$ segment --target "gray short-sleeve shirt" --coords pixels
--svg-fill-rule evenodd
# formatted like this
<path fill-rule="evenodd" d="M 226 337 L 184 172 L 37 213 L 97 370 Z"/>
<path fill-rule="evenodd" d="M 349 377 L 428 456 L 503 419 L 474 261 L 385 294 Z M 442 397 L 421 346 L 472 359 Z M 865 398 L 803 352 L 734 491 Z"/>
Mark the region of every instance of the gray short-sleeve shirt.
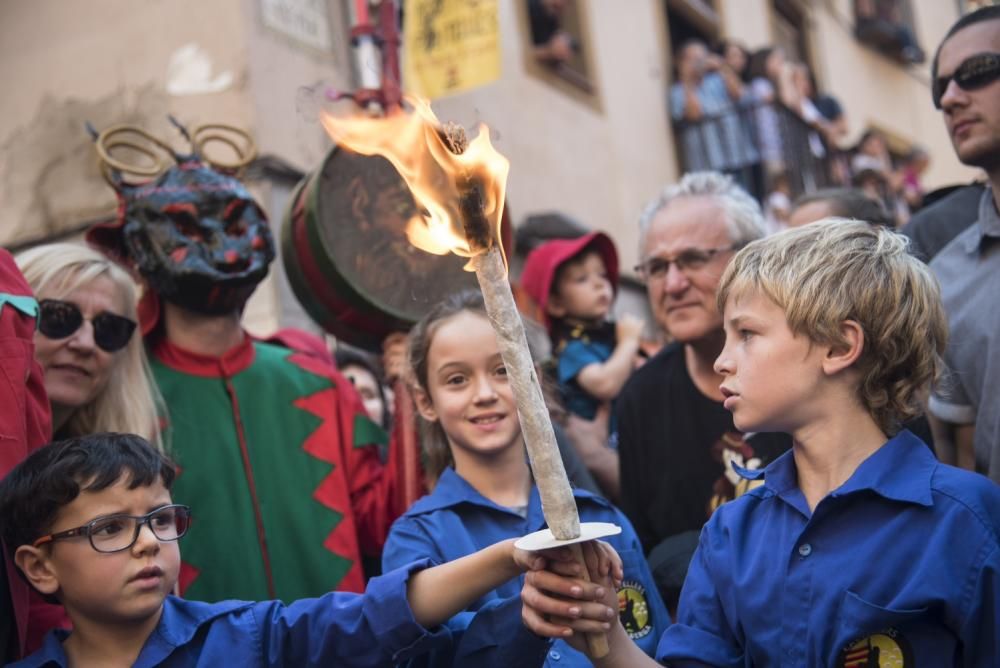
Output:
<path fill-rule="evenodd" d="M 942 420 L 959 424 L 974 424 L 976 469 L 1000 483 L 1000 220 L 991 189 L 987 188 L 980 199 L 978 220 L 944 247 L 930 264 L 941 285 L 942 298 L 949 322 L 949 343 L 944 357 L 949 372 L 945 381 L 936 387 L 930 401 L 930 412 Z"/>

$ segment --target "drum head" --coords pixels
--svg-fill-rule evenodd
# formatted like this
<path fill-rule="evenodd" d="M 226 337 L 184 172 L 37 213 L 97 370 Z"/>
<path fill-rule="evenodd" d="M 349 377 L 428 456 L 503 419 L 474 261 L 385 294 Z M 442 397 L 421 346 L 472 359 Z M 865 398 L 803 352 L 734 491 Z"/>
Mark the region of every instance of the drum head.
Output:
<path fill-rule="evenodd" d="M 282 253 L 287 275 L 295 293 L 307 312 L 329 333 L 354 345 L 376 350 L 389 332 L 407 330 L 437 303 L 457 291 L 479 288 L 475 274 L 462 269 L 469 260 L 452 254 L 435 256 L 411 245 L 404 233 L 409 220 L 421 214 L 406 184 L 389 161 L 379 156 L 363 156 L 335 146 L 329 153 L 320 169 L 298 185 L 288 208 L 282 233 Z M 506 207 L 501 226 L 505 249 L 512 241 L 512 231 Z"/>
<path fill-rule="evenodd" d="M 415 323 L 433 305 L 456 291 L 479 287 L 474 274 L 462 270 L 468 259 L 451 254 L 441 256 L 428 253 L 411 245 L 405 233 L 408 220 L 420 214 L 406 184 L 388 160 L 378 156 L 364 156 L 337 148 L 330 154 L 317 178 L 317 230 L 324 247 L 343 278 L 365 301 L 395 318 Z"/>

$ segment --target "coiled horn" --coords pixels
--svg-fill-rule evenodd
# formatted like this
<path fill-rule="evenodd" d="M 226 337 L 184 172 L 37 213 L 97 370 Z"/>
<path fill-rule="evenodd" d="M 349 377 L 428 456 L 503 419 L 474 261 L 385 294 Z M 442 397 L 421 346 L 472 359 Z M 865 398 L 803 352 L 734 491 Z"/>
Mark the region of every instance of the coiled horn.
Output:
<path fill-rule="evenodd" d="M 191 134 L 191 143 L 197 155 L 205 162 L 218 169 L 235 172 L 250 164 L 256 156 L 257 152 L 255 142 L 248 132 L 237 127 L 226 124 L 216 123 L 199 125 Z M 222 142 L 231 148 L 237 157 L 235 161 L 223 161 L 210 158 L 204 148 L 212 142 Z"/>
<path fill-rule="evenodd" d="M 171 146 L 137 126 L 122 124 L 110 127 L 99 133 L 95 140 L 96 149 L 101 162 L 102 171 L 105 178 L 113 187 L 117 185 L 114 173 L 149 178 L 155 177 L 167 169 L 175 158 L 175 153 Z M 147 157 L 152 161 L 152 165 L 129 164 L 112 156 L 112 151 L 127 148 Z M 164 160 L 156 148 L 161 150 L 170 156 L 170 161 Z"/>

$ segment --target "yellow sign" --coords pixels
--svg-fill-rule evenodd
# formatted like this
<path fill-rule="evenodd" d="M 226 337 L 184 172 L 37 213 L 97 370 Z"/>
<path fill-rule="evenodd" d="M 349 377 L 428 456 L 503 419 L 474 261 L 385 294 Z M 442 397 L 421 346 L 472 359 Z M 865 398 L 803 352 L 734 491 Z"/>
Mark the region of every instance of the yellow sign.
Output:
<path fill-rule="evenodd" d="M 497 0 L 405 0 L 403 19 L 403 68 L 404 90 L 431 99 L 466 91 L 494 81 L 500 77 L 500 49 L 498 9 Z"/>

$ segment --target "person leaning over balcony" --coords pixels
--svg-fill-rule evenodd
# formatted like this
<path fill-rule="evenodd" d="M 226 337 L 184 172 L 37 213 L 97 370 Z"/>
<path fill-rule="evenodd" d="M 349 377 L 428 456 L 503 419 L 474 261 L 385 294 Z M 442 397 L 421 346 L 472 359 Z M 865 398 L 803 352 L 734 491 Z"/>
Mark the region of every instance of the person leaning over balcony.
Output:
<path fill-rule="evenodd" d="M 678 184 L 667 187 L 650 203 L 640 219 L 640 276 L 644 279 L 654 319 L 674 341 L 636 371 L 619 395 L 616 413 L 619 429 L 621 507 L 632 522 L 642 542 L 667 607 L 675 605 L 701 529 L 717 507 L 749 490 L 733 469 L 733 464 L 750 469 L 761 468 L 792 445 L 787 435 L 761 434 L 747 435 L 735 428 L 719 388 L 721 378 L 712 367 L 726 340 L 714 296 L 720 277 L 738 248 L 764 235 L 764 220 L 758 203 L 726 176 L 713 172 L 688 173 Z"/>
<path fill-rule="evenodd" d="M 934 105 L 941 110 L 956 153 L 962 163 L 985 170 L 989 183 L 980 196 L 976 222 L 964 230 L 936 255 L 929 265 L 940 283 L 951 334 L 944 359 L 950 371 L 950 382 L 936 385 L 929 404 L 936 441 L 956 444 L 958 464 L 972 467 L 1000 483 L 1000 394 L 996 386 L 1000 373 L 1000 310 L 995 305 L 1000 286 L 1000 153 L 1000 6 L 989 6 L 964 16 L 953 25 L 939 46 L 932 65 L 932 89 Z"/>
<path fill-rule="evenodd" d="M 757 145 L 768 174 L 773 174 L 786 167 L 778 111 L 779 106 L 789 106 L 798 98 L 791 80 L 789 67 L 783 50 L 779 47 L 767 47 L 753 53 L 749 66 L 750 90 L 756 128 Z"/>
<path fill-rule="evenodd" d="M 738 76 L 722 58 L 710 52 L 704 42 L 694 39 L 683 43 L 677 52 L 677 80 L 670 89 L 669 100 L 671 117 L 678 127 L 684 158 L 685 172 L 712 169 L 730 174 L 744 183 L 749 183 L 749 167 L 760 159 L 739 114 L 738 107 L 746 98 L 747 90 Z"/>

